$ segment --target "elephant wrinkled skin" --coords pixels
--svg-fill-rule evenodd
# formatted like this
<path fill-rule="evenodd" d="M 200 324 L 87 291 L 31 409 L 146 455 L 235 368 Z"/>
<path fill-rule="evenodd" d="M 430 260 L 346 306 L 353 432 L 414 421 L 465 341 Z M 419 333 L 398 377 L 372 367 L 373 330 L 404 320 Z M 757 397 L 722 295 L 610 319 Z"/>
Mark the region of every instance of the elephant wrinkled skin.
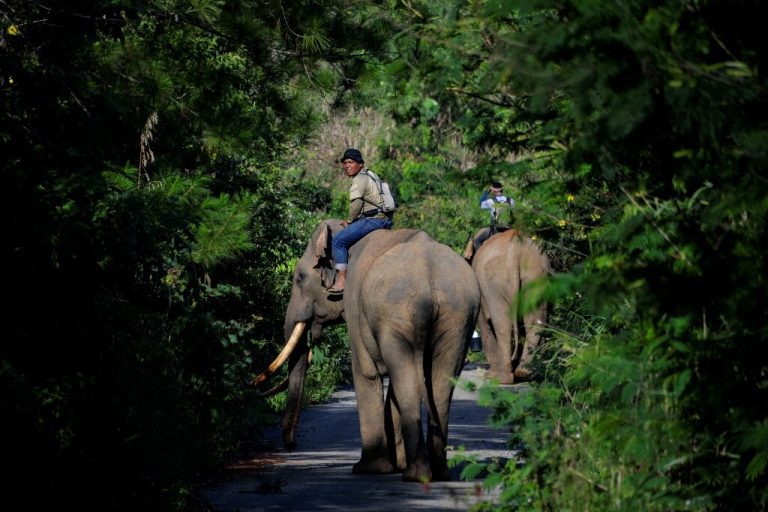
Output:
<path fill-rule="evenodd" d="M 481 307 L 478 325 L 484 351 L 490 366 L 490 376 L 496 377 L 502 385 L 530 379 L 532 375 L 529 366 L 531 355 L 538 345 L 541 331 L 547 319 L 547 305 L 542 303 L 535 309 L 524 315 L 525 342 L 521 349 L 517 310 L 518 296 L 523 286 L 547 275 L 550 271 L 549 260 L 534 241 L 513 228 L 491 236 L 475 252 L 471 239 L 465 251 L 465 259 L 471 263 L 481 289 Z"/>
<path fill-rule="evenodd" d="M 402 470 L 404 481 L 445 480 L 449 478 L 446 458 L 449 409 L 454 387 L 452 379 L 459 376 L 480 307 L 480 290 L 473 272 L 454 251 L 419 230 L 376 230 L 351 247 L 345 293 L 342 298 L 327 293 L 334 275 L 330 246 L 333 235 L 341 229 L 341 221 L 330 220 L 320 223 L 296 267 L 290 302 L 287 309 L 284 328 L 286 341 L 299 333 L 299 340 L 289 358 L 288 398 L 283 423 L 283 440 L 289 450 L 294 448 L 309 349 L 304 324 L 311 326 L 312 340 L 318 340 L 324 326 L 346 321 L 351 348 L 353 377 L 358 406 L 362 447 L 361 458 L 353 467 L 354 473 L 389 473 Z M 428 413 L 426 443 L 423 434 L 421 414 L 422 403 Z M 385 400 L 383 381 L 385 374 L 390 377 Z"/>

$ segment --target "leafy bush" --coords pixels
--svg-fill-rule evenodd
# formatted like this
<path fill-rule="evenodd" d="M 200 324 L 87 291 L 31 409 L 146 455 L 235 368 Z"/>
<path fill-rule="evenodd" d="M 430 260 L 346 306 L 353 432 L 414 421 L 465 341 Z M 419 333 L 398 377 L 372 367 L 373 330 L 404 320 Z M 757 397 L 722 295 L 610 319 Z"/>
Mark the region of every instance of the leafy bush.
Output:
<path fill-rule="evenodd" d="M 310 49 L 332 44 L 339 51 L 358 46 L 345 36 L 352 33 L 376 47 L 375 31 L 343 29 L 356 23 L 330 7 L 322 18 L 303 5 L 282 3 L 278 12 L 252 1 L 176 2 L 69 1 L 32 2 L 9 0 L 0 12 L 0 150 L 9 200 L 2 203 L 8 229 L 2 243 L 11 271 L 6 288 L 10 302 L 0 355 L 0 422 L 12 443 L 4 450 L 5 462 L 15 470 L 1 485 L 10 502 L 35 497 L 35 508 L 179 510 L 196 505 L 192 484 L 242 446 L 270 413 L 246 388 L 254 370 L 269 362 L 282 344 L 281 320 L 291 276 L 288 263 L 300 254 L 318 211 L 328 206 L 323 190 L 305 202 L 310 190 L 285 183 L 278 160 L 308 136 L 319 120 L 311 94 L 296 94 L 298 70 L 318 57 L 293 51 L 311 40 Z M 306 24 L 311 37 L 298 43 L 282 24 L 299 29 Z"/>
<path fill-rule="evenodd" d="M 765 444 L 765 411 L 755 406 L 766 402 L 765 279 L 766 151 L 759 149 L 765 138 L 765 59 L 758 20 L 766 15 L 764 3 L 748 1 L 735 4 L 716 2 L 574 2 L 450 3 L 401 14 L 411 29 L 396 40 L 405 62 L 391 66 L 387 86 L 406 99 L 407 110 L 390 103 L 394 118 L 409 123 L 410 139 L 391 142 L 399 159 L 430 162 L 449 153 L 458 131 L 461 143 L 477 151 L 476 164 L 465 169 L 466 189 L 480 192 L 492 175 L 517 193 L 514 223 L 538 237 L 560 273 L 548 292 L 553 308 L 546 342 L 538 353 L 544 380 L 525 395 L 486 390 L 501 423 L 512 426 L 524 458 L 497 470 L 488 480 L 505 485 L 500 509 L 547 510 L 764 510 L 768 504 Z M 420 223 L 442 202 L 426 194 L 417 203 Z M 430 133 L 429 151 L 419 151 L 419 133 Z M 438 103 L 438 113 L 417 108 L 428 98 Z M 450 165 L 442 165 L 443 177 L 450 176 Z M 429 188 L 416 180 L 414 190 Z"/>

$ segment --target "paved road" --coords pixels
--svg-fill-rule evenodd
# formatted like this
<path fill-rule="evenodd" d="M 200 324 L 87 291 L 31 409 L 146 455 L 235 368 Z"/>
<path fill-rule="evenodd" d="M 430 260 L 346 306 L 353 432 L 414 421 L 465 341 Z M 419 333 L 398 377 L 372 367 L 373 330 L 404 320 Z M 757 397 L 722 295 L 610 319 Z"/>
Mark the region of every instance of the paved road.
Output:
<path fill-rule="evenodd" d="M 210 485 L 202 492 L 214 512 L 246 512 L 279 511 L 305 512 L 351 510 L 363 512 L 380 512 L 396 510 L 421 510 L 435 512 L 465 510 L 478 501 L 495 499 L 499 489 L 482 489 L 482 480 L 463 481 L 459 479 L 460 468 L 454 468 L 454 480 L 426 485 L 401 482 L 401 474 L 383 475 L 353 475 L 350 470 L 360 456 L 360 442 L 355 397 L 352 387 L 336 392 L 329 403 L 311 407 L 303 411 L 297 438 L 298 448 L 290 454 L 282 448 L 278 426 L 266 433 L 274 448 L 262 459 L 246 462 L 230 470 L 224 480 Z M 514 453 L 505 447 L 506 433 L 488 425 L 489 410 L 476 404 L 476 394 L 458 387 L 454 393 L 449 426 L 449 444 L 454 447 L 463 446 L 468 454 L 475 454 L 480 461 L 507 460 L 514 457 Z M 484 370 L 468 364 L 460 376 L 462 380 L 482 383 Z"/>

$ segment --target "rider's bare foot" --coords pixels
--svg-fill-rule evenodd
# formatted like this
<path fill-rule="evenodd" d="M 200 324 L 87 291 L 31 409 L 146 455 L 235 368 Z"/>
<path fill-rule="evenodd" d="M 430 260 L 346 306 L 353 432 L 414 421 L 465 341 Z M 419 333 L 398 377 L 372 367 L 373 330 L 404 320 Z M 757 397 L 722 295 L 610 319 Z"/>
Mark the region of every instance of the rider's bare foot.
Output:
<path fill-rule="evenodd" d="M 342 294 L 344 290 L 345 286 L 346 274 L 346 270 L 339 270 L 333 285 L 327 290 L 331 294 Z"/>

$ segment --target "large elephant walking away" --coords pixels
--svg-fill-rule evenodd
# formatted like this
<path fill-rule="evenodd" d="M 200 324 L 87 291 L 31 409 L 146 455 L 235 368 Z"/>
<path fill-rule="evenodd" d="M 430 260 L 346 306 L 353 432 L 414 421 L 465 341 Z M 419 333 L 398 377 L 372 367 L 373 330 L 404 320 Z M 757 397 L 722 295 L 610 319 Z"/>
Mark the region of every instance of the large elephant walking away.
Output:
<path fill-rule="evenodd" d="M 449 476 L 446 458 L 449 410 L 454 388 L 453 379 L 459 376 L 480 307 L 480 291 L 474 273 L 452 249 L 435 241 L 421 230 L 376 230 L 351 247 L 344 296 L 330 295 L 327 290 L 334 278 L 331 244 L 332 238 L 342 227 L 340 220 L 323 221 L 316 230 L 296 268 L 284 325 L 286 348 L 269 370 L 254 380 L 260 384 L 284 359 L 289 362 L 288 399 L 283 421 L 283 441 L 289 450 L 294 448 L 309 349 L 306 330 L 309 325 L 313 340 L 318 340 L 324 326 L 346 321 L 351 348 L 353 379 L 357 398 L 362 445 L 361 458 L 352 468 L 355 473 L 389 473 L 402 470 L 405 481 L 448 480 Z M 427 413 L 426 442 L 421 417 L 422 405 Z M 390 377 L 385 399 L 383 381 L 385 374 Z"/>
<path fill-rule="evenodd" d="M 490 375 L 496 377 L 502 385 L 530 379 L 532 375 L 529 365 L 532 353 L 539 344 L 541 332 L 547 318 L 547 306 L 544 302 L 532 311 L 524 315 L 523 322 L 526 342 L 521 346 L 517 303 L 521 287 L 550 273 L 549 260 L 536 243 L 530 238 L 513 229 L 492 235 L 477 250 L 470 239 L 463 256 L 472 265 L 481 288 L 481 308 L 478 324 L 483 347 L 490 366 Z"/>

